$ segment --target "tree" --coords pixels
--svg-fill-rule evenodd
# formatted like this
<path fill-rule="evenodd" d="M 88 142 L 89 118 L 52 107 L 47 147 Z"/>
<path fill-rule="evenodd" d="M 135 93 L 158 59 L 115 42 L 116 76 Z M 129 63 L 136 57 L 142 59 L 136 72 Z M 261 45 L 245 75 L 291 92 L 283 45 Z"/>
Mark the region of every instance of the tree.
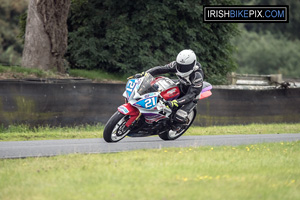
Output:
<path fill-rule="evenodd" d="M 48 70 L 53 69 L 63 73 L 64 69 L 63 64 L 63 59 L 67 46 L 68 29 L 66 24 L 71 0 L 30 0 L 28 8 L 24 47 L 22 59 L 22 66 L 30 68 L 36 68 Z"/>
<path fill-rule="evenodd" d="M 288 40 L 287 37 L 281 36 L 279 37 L 275 34 L 269 32 L 265 33 L 257 33 L 252 31 L 248 32 L 245 28 L 241 28 L 242 32 L 241 37 L 235 38 L 234 43 L 236 44 L 238 52 L 235 56 L 237 61 L 239 65 L 238 73 L 263 74 L 272 74 L 281 73 L 284 77 L 288 77 L 295 78 L 300 77 L 300 65 L 299 61 L 300 53 L 300 40 Z"/>
<path fill-rule="evenodd" d="M 23 50 L 21 40 L 17 37 L 19 30 L 18 26 L 19 16 L 26 11 L 28 7 L 28 3 L 24 0 L 13 0 L 15 1 L 7 0 L 0 0 L 0 64 L 9 65 L 20 65 L 21 61 L 21 55 Z"/>
<path fill-rule="evenodd" d="M 73 68 L 97 69 L 101 69 L 112 72 L 134 74 L 158 65 L 163 65 L 175 59 L 177 54 L 183 49 L 189 48 L 194 50 L 206 74 L 206 80 L 216 84 L 224 83 L 227 73 L 235 69 L 236 66 L 232 58 L 232 51 L 235 49 L 231 43 L 231 38 L 237 34 L 238 30 L 236 24 L 224 23 L 203 23 L 203 5 L 225 5 L 236 4 L 237 0 L 207 0 L 203 1 L 187 0 L 182 1 L 166 0 L 150 0 L 146 1 L 142 0 L 125 0 L 121 1 L 117 0 L 107 0 L 103 1 L 91 0 L 73 0 L 68 22 L 69 34 L 69 40 L 67 58 Z"/>
<path fill-rule="evenodd" d="M 300 1 L 284 0 L 254 0 L 250 2 L 254 4 L 252 5 L 289 5 L 289 23 L 249 23 L 245 24 L 246 29 L 249 31 L 254 31 L 260 33 L 260 32 L 264 32 L 264 33 L 269 31 L 273 34 L 279 35 L 281 34 L 291 40 L 300 39 L 300 11 L 299 13 L 300 5 Z"/>

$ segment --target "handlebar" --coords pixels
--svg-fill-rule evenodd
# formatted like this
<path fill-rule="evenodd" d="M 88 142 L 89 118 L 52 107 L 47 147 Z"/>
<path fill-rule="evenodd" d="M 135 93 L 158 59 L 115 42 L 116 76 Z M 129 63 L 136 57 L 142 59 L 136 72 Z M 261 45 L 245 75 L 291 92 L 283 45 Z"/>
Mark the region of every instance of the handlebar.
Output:
<path fill-rule="evenodd" d="M 159 93 L 159 100 L 160 100 L 167 106 L 171 109 L 173 108 L 171 103 L 168 101 L 166 101 Z"/>

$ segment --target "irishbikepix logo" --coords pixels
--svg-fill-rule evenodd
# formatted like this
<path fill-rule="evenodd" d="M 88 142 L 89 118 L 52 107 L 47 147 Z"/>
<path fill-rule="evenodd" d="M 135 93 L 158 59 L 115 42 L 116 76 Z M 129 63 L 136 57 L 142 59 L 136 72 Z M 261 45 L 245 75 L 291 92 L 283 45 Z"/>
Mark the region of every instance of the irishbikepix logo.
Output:
<path fill-rule="evenodd" d="M 203 18 L 204 22 L 220 22 L 253 23 L 258 23 L 256 22 L 265 23 L 289 23 L 289 6 L 285 5 L 283 6 L 203 6 Z"/>

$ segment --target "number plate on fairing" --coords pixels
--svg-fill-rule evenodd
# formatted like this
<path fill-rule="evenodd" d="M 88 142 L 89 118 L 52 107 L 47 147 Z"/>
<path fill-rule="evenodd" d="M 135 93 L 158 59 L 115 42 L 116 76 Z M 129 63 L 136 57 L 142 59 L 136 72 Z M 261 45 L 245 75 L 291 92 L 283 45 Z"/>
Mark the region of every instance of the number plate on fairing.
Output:
<path fill-rule="evenodd" d="M 134 104 L 133 106 L 141 107 L 142 108 L 151 109 L 155 107 L 157 103 L 157 96 L 153 96 L 153 97 L 146 98 L 139 101 Z"/>
<path fill-rule="evenodd" d="M 135 88 L 136 84 L 137 79 L 136 81 L 136 79 L 132 79 L 128 81 L 126 86 L 126 90 L 127 98 L 129 98 L 130 97 L 132 93 L 134 88 Z"/>

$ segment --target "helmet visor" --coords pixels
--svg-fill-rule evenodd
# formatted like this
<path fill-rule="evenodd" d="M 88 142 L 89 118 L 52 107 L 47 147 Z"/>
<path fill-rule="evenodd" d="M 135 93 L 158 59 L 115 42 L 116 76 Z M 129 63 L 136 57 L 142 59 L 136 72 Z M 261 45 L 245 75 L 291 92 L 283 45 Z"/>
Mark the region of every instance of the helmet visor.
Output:
<path fill-rule="evenodd" d="M 183 73 L 189 72 L 189 71 L 193 70 L 193 69 L 195 65 L 195 60 L 193 63 L 186 65 L 181 64 L 177 62 L 176 68 L 178 72 Z"/>

